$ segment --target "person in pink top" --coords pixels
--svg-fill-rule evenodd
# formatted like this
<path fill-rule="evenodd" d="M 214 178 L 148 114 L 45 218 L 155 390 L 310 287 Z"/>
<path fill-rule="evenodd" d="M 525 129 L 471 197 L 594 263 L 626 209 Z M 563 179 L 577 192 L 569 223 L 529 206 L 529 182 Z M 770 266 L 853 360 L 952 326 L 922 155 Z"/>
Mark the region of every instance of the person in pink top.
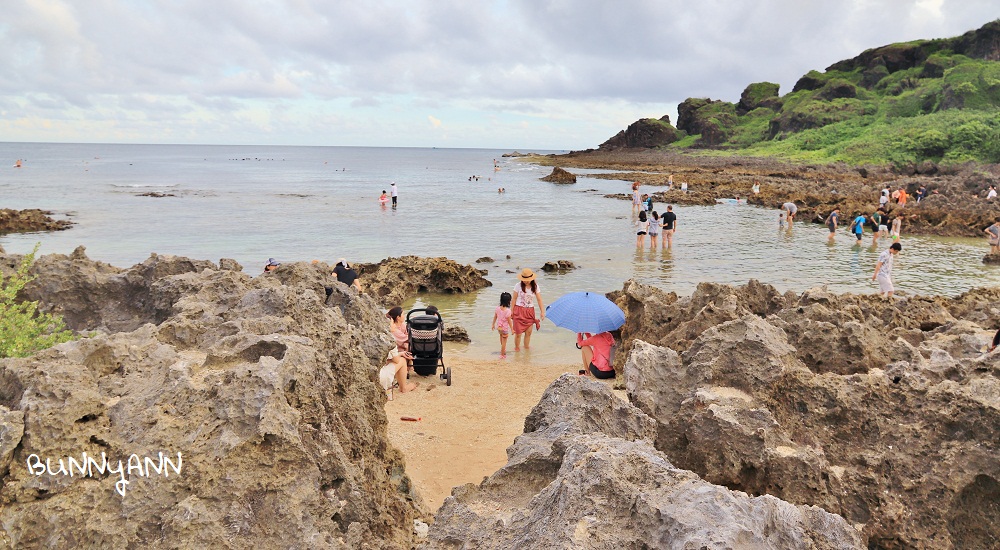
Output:
<path fill-rule="evenodd" d="M 499 334 L 501 347 L 500 356 L 501 359 L 506 358 L 506 347 L 509 334 L 513 329 L 512 312 L 510 308 L 512 296 L 509 292 L 502 292 L 500 298 L 500 305 L 495 309 L 495 313 L 491 327 L 491 330 L 497 330 Z"/>
<path fill-rule="evenodd" d="M 397 349 L 401 352 L 409 352 L 409 339 L 405 323 L 405 319 L 402 307 L 396 306 L 389 310 L 386 315 L 390 319 L 391 325 L 391 332 L 397 345 Z M 406 357 L 408 369 L 412 371 L 412 361 L 410 357 Z"/>
<path fill-rule="evenodd" d="M 608 379 L 615 377 L 615 372 L 610 360 L 611 349 L 615 342 L 613 337 L 608 331 L 599 334 L 577 333 L 577 345 L 581 350 L 584 369 L 579 372 L 584 375 L 589 371 L 595 378 Z"/>

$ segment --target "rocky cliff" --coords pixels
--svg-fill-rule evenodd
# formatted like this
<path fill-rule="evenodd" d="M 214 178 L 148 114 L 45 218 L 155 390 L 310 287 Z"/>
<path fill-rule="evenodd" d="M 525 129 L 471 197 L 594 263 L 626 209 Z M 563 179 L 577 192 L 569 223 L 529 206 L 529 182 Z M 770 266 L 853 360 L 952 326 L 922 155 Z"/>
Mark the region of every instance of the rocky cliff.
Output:
<path fill-rule="evenodd" d="M 94 331 L 93 336 L 47 349 L 30 358 L 0 360 L 0 546 L 103 548 L 288 548 L 405 548 L 411 546 L 414 517 L 420 513 L 419 499 L 412 494 L 401 455 L 386 441 L 385 393 L 376 382 L 376 370 L 393 342 L 378 303 L 339 284 L 327 300 L 328 272 L 312 264 L 287 264 L 275 272 L 254 277 L 207 262 L 157 255 L 127 270 L 90 261 L 80 249 L 71 256 L 44 256 L 35 264 L 39 277 L 26 292 L 49 309 L 62 312 L 73 329 Z M 8 268 L 20 258 L 3 257 L 0 262 Z"/>
<path fill-rule="evenodd" d="M 616 297 L 629 313 L 623 334 L 631 350 L 623 370 L 630 401 L 658 421 L 655 445 L 674 465 L 694 471 L 708 481 L 755 495 L 772 495 L 793 503 L 819 506 L 861 528 L 870 548 L 989 548 L 1000 539 L 1000 448 L 1000 354 L 983 354 L 980 350 L 1000 324 L 1000 289 L 976 289 L 955 298 L 911 297 L 890 303 L 873 296 L 834 295 L 817 288 L 799 295 L 778 293 L 771 287 L 754 282 L 741 288 L 702 284 L 692 296 L 683 298 L 630 282 Z"/>

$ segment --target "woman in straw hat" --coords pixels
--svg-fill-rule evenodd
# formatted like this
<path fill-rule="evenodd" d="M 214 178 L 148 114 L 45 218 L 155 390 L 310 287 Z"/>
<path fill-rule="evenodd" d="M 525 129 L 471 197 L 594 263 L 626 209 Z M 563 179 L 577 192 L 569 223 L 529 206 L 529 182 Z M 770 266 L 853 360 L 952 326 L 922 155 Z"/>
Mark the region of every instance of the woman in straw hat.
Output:
<path fill-rule="evenodd" d="M 519 281 L 515 286 L 513 293 L 514 304 L 513 311 L 513 321 L 515 337 L 515 352 L 520 350 L 521 338 L 524 334 L 524 349 L 530 349 L 530 341 L 532 330 L 540 327 L 540 323 L 545 317 L 543 301 L 536 280 L 536 276 L 530 268 L 524 268 L 518 276 Z M 536 298 L 540 313 L 540 318 L 536 319 L 534 305 Z"/>

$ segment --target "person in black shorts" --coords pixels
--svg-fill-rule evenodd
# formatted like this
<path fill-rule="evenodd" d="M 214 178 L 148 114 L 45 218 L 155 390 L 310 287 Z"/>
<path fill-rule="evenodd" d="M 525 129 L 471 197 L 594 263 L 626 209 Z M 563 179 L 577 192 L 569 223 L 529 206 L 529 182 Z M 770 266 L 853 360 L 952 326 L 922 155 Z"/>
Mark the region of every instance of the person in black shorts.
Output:
<path fill-rule="evenodd" d="M 672 247 L 672 240 L 677 227 L 677 219 L 676 215 L 672 210 L 672 205 L 667 205 L 667 211 L 660 217 L 663 239 L 662 238 L 663 246 L 668 248 Z"/>

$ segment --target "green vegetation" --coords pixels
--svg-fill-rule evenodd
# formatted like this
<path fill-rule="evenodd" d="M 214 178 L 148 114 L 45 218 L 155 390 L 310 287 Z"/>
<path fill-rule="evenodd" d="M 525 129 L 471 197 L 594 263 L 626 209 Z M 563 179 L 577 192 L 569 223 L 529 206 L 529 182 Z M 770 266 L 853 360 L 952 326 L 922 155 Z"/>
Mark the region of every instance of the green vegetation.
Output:
<path fill-rule="evenodd" d="M 61 316 L 39 312 L 37 308 L 38 302 L 16 302 L 16 295 L 35 277 L 28 274 L 39 247 L 38 244 L 30 254 L 25 255 L 16 272 L 5 278 L 0 272 L 0 357 L 24 357 L 62 342 L 69 341 L 74 337 L 71 331 L 67 331 Z"/>
<path fill-rule="evenodd" d="M 994 39 L 1000 31 L 1000 19 L 958 38 L 895 44 L 867 51 L 853 59 L 837 62 L 825 72 L 811 71 L 800 79 L 792 92 L 779 97 L 776 84 L 766 82 L 750 84 L 737 104 L 700 98 L 689 99 L 681 105 L 677 127 L 689 136 L 665 147 L 673 149 L 704 149 L 750 155 L 771 155 L 812 162 L 845 162 L 855 164 L 909 164 L 929 160 L 945 164 L 971 161 L 1000 163 L 1000 61 L 990 61 L 1000 55 Z"/>

